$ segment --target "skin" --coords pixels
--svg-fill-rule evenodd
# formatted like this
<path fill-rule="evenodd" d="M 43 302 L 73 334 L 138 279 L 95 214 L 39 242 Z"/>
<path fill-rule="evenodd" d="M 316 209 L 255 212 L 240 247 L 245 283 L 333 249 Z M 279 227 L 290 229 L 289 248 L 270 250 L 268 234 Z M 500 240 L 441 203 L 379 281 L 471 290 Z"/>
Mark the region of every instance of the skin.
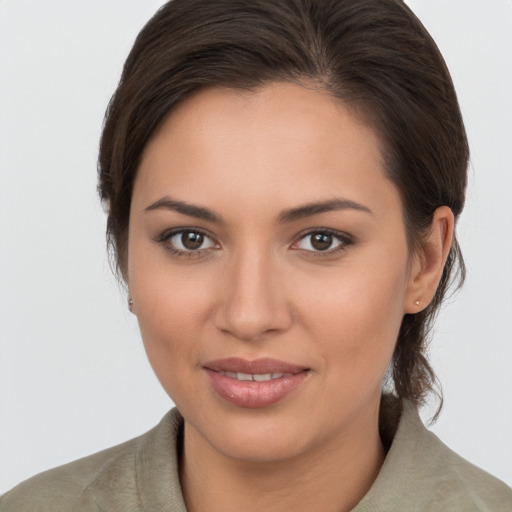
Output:
<path fill-rule="evenodd" d="M 402 317 L 426 307 L 435 292 L 452 239 L 454 217 L 446 206 L 436 210 L 430 236 L 413 255 L 409 250 L 399 192 L 384 173 L 378 137 L 371 128 L 359 122 L 340 102 L 322 91 L 280 82 L 246 93 L 218 87 L 202 90 L 179 105 L 147 144 L 134 186 L 129 232 L 127 281 L 148 357 L 160 381 L 185 418 L 184 452 L 180 477 L 189 511 L 290 510 L 348 511 L 364 496 L 376 477 L 385 456 L 378 432 L 378 414 L 383 376 L 391 359 Z M 271 406 L 254 409 L 232 405 L 213 391 L 202 366 L 210 360 L 235 356 L 249 360 L 270 357 L 309 368 L 306 379 L 291 394 Z M 283 212 L 312 203 L 323 203 L 342 198 L 363 207 L 334 209 L 283 221 Z M 171 229 L 195 229 L 206 235 L 200 250 L 176 255 L 181 236 L 165 236 Z M 211 210 L 221 221 L 196 217 L 154 203 L 170 199 Z M 327 251 L 314 250 L 309 232 L 340 232 Z"/>

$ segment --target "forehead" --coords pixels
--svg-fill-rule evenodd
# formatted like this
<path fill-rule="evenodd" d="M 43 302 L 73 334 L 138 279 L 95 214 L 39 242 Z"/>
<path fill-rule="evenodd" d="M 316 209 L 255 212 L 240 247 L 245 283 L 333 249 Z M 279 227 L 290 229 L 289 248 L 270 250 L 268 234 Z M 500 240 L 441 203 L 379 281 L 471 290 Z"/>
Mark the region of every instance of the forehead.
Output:
<path fill-rule="evenodd" d="M 240 91 L 224 88 L 211 88 L 200 91 L 179 104 L 150 140 L 145 149 L 135 184 L 134 196 L 144 195 L 146 201 L 157 200 L 166 193 L 184 200 L 214 203 L 217 196 L 219 205 L 231 196 L 236 197 L 247 205 L 254 203 L 259 204 L 291 206 L 335 195 L 341 195 L 360 202 L 376 202 L 375 207 L 380 208 L 378 198 L 386 191 L 393 200 L 399 201 L 397 191 L 385 174 L 379 138 L 372 128 L 362 122 L 342 103 L 321 89 L 313 89 L 287 83 L 275 83 L 250 91 Z"/>

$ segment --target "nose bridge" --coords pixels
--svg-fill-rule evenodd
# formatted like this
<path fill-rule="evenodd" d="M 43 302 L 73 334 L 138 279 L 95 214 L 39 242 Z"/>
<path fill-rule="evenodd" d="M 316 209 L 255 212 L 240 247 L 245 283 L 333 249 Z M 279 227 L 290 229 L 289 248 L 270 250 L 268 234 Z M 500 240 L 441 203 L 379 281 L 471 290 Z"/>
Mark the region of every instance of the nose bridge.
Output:
<path fill-rule="evenodd" d="M 263 335 L 283 330 L 287 327 L 291 319 L 280 278 L 279 266 L 275 258 L 270 251 L 252 244 L 247 244 L 235 251 L 226 267 L 224 279 L 224 292 L 222 302 L 217 313 L 217 326 L 224 331 L 228 331 L 240 339 L 251 340 L 259 338 Z"/>

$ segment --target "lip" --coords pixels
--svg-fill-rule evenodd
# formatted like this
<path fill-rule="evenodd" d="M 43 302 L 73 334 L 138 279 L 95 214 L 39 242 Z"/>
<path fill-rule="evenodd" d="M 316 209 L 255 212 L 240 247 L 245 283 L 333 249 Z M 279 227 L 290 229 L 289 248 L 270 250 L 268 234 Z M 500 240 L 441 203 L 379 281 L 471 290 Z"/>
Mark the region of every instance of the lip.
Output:
<path fill-rule="evenodd" d="M 235 372 L 239 372 L 253 374 L 278 373 L 296 374 L 309 368 L 270 358 L 262 358 L 251 361 L 235 357 L 230 358 L 220 359 L 209 362 L 203 365 L 206 368 L 218 372 L 224 371 Z"/>
<path fill-rule="evenodd" d="M 239 358 L 227 358 L 208 362 L 202 367 L 213 389 L 221 398 L 234 405 L 247 408 L 260 408 L 272 405 L 282 400 L 299 387 L 309 374 L 309 368 L 269 358 L 264 358 L 251 361 Z M 285 374 L 281 377 L 263 381 L 243 381 L 221 372 L 252 374 Z"/>

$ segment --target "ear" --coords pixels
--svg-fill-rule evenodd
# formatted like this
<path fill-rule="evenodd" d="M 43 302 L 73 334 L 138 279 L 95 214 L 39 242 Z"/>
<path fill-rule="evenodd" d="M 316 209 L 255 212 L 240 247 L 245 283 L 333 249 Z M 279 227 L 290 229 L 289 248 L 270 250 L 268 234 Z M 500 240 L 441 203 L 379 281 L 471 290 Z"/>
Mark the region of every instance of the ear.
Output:
<path fill-rule="evenodd" d="M 443 272 L 445 263 L 452 245 L 455 221 L 453 213 L 449 207 L 443 206 L 437 209 L 434 214 L 429 234 L 416 251 L 412 258 L 410 275 L 404 305 L 404 313 L 416 313 L 426 308 L 433 299 Z"/>

